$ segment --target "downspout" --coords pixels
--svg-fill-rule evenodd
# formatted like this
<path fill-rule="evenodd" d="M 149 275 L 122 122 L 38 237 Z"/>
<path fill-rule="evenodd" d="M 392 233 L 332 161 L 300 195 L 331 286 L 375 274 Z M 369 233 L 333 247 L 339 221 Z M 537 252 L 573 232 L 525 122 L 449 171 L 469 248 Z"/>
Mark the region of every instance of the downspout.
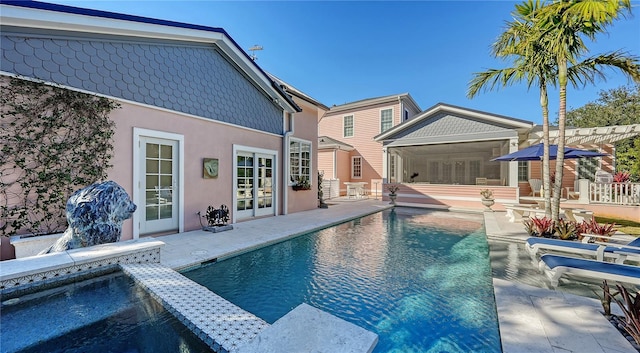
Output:
<path fill-rule="evenodd" d="M 284 188 L 283 195 L 283 210 L 282 214 L 287 216 L 288 212 L 288 183 L 289 181 L 288 176 L 288 172 L 290 167 L 289 154 L 290 138 L 294 132 L 294 121 L 293 114 L 289 114 L 289 123 L 287 127 L 285 127 L 290 129 L 284 133 L 283 138 L 283 184 Z"/>

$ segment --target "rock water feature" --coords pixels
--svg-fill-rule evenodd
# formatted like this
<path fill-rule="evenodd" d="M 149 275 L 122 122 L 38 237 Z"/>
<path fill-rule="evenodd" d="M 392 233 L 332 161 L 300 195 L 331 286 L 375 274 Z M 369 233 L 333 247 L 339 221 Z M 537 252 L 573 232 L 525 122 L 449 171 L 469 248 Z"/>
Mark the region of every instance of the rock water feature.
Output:
<path fill-rule="evenodd" d="M 69 226 L 62 237 L 50 247 L 44 250 L 40 254 L 65 251 L 72 249 L 120 241 L 123 221 L 131 217 L 137 207 L 131 200 L 125 189 L 113 181 L 106 182 L 96 183 L 75 192 L 69 199 L 66 206 L 66 215 Z"/>

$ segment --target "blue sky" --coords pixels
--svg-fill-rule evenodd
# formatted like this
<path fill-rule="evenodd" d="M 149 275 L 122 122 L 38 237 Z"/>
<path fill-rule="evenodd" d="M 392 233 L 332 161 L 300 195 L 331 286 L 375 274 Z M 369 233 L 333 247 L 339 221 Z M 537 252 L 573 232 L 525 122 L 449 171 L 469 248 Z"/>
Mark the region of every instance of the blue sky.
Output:
<path fill-rule="evenodd" d="M 511 64 L 490 57 L 490 46 L 504 29 L 516 2 L 508 1 L 422 1 L 406 2 L 326 1 L 322 2 L 300 1 L 70 1 L 54 0 L 49 2 L 224 28 L 245 51 L 257 43 L 265 49 L 256 53 L 261 67 L 328 106 L 369 98 L 409 92 L 423 110 L 441 102 L 542 123 L 537 88 L 528 89 L 522 84 L 482 93 L 474 99 L 466 98 L 467 86 L 474 73 L 489 68 L 506 68 Z M 640 2 L 634 1 L 633 15 L 615 22 L 604 35 L 588 45 L 592 55 L 620 49 L 640 57 Z M 579 89 L 569 88 L 567 99 L 569 109 L 580 107 L 597 99 L 600 91 L 631 84 L 624 76 L 614 71 L 607 71 L 607 80 Z M 557 90 L 551 89 L 549 100 L 551 120 L 555 121 L 558 109 Z"/>

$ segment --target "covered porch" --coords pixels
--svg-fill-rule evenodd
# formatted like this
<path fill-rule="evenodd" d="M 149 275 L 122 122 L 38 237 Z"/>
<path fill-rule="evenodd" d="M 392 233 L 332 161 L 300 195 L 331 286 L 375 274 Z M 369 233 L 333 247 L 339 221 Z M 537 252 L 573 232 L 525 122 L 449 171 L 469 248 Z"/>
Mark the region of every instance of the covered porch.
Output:
<path fill-rule="evenodd" d="M 392 183 L 412 183 L 435 184 L 464 185 L 482 185 L 503 186 L 512 185 L 509 181 L 509 170 L 511 166 L 507 163 L 494 162 L 490 159 L 509 153 L 510 140 L 493 140 L 491 141 L 481 141 L 439 144 L 428 144 L 408 146 L 391 146 L 387 148 L 388 181 Z"/>
<path fill-rule="evenodd" d="M 525 121 L 443 104 L 439 104 L 419 115 L 375 137 L 383 146 L 383 196 L 388 197 L 387 184 L 400 184 L 396 200 L 401 203 L 426 204 L 434 207 L 482 209 L 480 190 L 489 188 L 493 191 L 496 211 L 504 209 L 503 205 L 520 203 L 520 197 L 531 195 L 530 181 L 542 180 L 541 160 L 501 162 L 491 160 L 541 142 L 541 128 Z M 604 180 L 596 180 L 598 172 L 613 174 L 616 169 L 613 142 L 640 135 L 640 124 L 633 125 L 587 128 L 566 128 L 566 146 L 607 153 L 606 157 L 570 159 L 565 160 L 562 187 L 565 197 L 574 196 L 570 203 L 590 204 L 607 203 L 606 207 L 637 207 L 636 186 L 630 186 L 623 194 L 632 196 L 616 198 L 612 196 L 603 197 L 597 187 L 609 192 L 614 186 L 601 186 Z M 557 144 L 560 132 L 556 129 L 550 132 L 551 144 Z M 550 169 L 554 171 L 554 160 Z"/>

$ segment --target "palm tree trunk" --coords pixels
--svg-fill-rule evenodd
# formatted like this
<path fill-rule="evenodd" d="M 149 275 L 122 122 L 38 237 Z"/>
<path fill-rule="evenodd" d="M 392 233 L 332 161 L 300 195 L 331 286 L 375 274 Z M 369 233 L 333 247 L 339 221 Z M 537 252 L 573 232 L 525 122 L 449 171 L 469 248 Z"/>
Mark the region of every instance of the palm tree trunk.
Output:
<path fill-rule="evenodd" d="M 565 130 L 566 116 L 566 99 L 567 77 L 567 59 L 562 57 L 558 59 L 558 72 L 559 94 L 559 103 L 558 126 L 559 132 L 557 148 L 556 168 L 554 190 L 552 205 L 552 218 L 555 222 L 559 220 L 560 199 L 564 165 Z"/>
<path fill-rule="evenodd" d="M 551 204 L 550 200 L 551 190 L 549 170 L 550 170 L 549 155 L 549 135 L 548 104 L 548 94 L 546 84 L 542 83 L 540 85 L 540 103 L 542 108 L 543 118 L 543 158 L 542 171 L 544 195 L 542 195 L 545 199 L 545 214 L 550 217 L 551 214 Z"/>

